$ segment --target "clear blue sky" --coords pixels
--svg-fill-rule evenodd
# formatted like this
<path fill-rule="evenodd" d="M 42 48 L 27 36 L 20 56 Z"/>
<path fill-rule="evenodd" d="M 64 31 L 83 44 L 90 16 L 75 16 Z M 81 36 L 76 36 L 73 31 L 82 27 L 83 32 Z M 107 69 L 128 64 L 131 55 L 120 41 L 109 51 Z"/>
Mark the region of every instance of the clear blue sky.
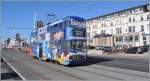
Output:
<path fill-rule="evenodd" d="M 14 29 L 10 29 L 10 27 L 15 27 L 20 28 L 24 27 L 25 28 L 33 28 L 33 9 L 35 8 L 37 12 L 37 20 L 41 20 L 45 21 L 49 19 L 45 16 L 49 13 L 55 14 L 55 15 L 59 17 L 72 16 L 78 16 L 82 17 L 86 19 L 112 12 L 128 8 L 136 6 L 141 5 L 148 3 L 148 0 L 134 1 L 123 1 L 119 0 L 121 1 L 89 1 L 91 2 L 84 1 L 80 2 L 76 1 L 71 2 L 67 1 L 57 2 L 52 1 L 46 2 L 41 1 L 39 2 L 32 1 L 26 2 L 12 1 L 14 2 L 2 2 L 2 27 L 1 34 L 3 39 L 5 39 L 8 37 L 13 38 L 11 37 L 15 37 L 15 33 L 20 33 L 21 37 L 28 38 L 30 37 L 30 34 L 31 30 L 23 29 L 25 30 Z"/>

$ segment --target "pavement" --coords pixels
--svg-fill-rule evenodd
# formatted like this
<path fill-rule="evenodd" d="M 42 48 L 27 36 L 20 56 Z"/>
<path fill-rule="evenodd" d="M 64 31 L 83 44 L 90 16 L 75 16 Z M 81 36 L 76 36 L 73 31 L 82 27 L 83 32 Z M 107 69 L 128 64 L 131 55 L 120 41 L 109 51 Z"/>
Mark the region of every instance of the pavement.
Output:
<path fill-rule="evenodd" d="M 104 80 L 108 80 L 112 81 L 113 80 L 118 81 L 122 81 L 122 80 L 126 81 L 130 80 L 143 81 L 148 81 L 149 77 L 149 73 L 147 72 L 135 70 L 129 69 L 126 68 L 126 69 L 116 67 L 112 67 L 105 65 L 101 65 L 101 63 L 107 64 L 105 63 L 106 59 L 99 59 L 99 58 L 89 62 L 89 64 L 87 61 L 87 64 L 68 67 L 66 67 L 62 65 L 55 64 L 34 59 L 31 57 L 26 53 L 21 53 L 14 52 L 7 50 L 2 50 L 2 57 L 4 57 L 25 79 L 26 80 L 62 80 L 84 80 L 86 81 L 91 80 L 98 80 L 96 81 Z M 142 61 L 137 62 L 143 64 L 143 61 Z M 109 62 L 112 62 L 110 59 Z M 147 66 L 149 65 L 147 64 L 146 64 Z M 128 67 L 127 64 L 126 67 Z M 131 62 L 133 61 L 128 61 Z M 93 58 L 92 56 L 91 58 Z M 105 62 L 103 61 L 105 60 Z"/>

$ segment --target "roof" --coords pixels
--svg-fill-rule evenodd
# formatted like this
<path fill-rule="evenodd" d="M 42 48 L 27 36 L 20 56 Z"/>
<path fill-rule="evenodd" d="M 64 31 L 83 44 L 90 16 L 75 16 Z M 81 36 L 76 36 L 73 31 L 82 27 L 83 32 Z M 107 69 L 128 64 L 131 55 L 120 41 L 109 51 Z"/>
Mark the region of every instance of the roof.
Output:
<path fill-rule="evenodd" d="M 130 8 L 125 9 L 114 12 L 106 14 L 99 16 L 97 16 L 92 18 L 86 19 L 88 20 L 92 20 L 98 18 L 107 16 L 111 15 L 122 12 L 127 11 L 138 8 L 146 6 L 150 5 L 149 4 L 145 4 L 143 5 L 137 6 Z"/>

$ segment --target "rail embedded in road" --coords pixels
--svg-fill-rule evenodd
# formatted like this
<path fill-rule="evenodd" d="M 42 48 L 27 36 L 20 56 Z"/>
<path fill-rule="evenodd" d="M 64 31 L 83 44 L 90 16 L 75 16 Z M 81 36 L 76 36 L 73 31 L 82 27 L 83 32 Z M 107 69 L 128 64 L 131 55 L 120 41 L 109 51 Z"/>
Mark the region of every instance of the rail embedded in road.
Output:
<path fill-rule="evenodd" d="M 1 80 L 24 80 L 26 79 L 22 76 L 21 75 L 8 61 L 3 57 L 1 57 Z"/>

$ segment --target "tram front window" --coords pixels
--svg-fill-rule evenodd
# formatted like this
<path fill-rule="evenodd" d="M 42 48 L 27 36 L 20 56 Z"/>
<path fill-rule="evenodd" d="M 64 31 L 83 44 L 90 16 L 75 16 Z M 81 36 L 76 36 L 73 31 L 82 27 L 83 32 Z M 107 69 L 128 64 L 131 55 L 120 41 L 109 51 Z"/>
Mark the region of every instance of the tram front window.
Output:
<path fill-rule="evenodd" d="M 71 41 L 70 44 L 70 49 L 74 51 L 84 51 L 86 48 L 86 41 L 73 40 L 75 41 Z"/>

